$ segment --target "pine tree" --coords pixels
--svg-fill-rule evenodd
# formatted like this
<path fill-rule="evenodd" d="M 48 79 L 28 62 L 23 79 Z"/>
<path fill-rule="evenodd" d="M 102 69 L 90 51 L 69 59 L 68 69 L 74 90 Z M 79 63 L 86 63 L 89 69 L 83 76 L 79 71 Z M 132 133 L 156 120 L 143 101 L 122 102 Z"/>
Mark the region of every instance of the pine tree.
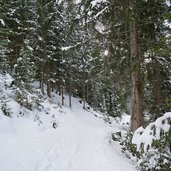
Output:
<path fill-rule="evenodd" d="M 9 42 L 8 38 L 8 34 L 9 30 L 7 27 L 5 20 L 6 16 L 5 12 L 6 10 L 6 6 L 5 2 L 1 1 L 0 4 L 0 57 L 1 55 L 0 62 L 0 70 L 1 72 L 5 72 L 7 71 L 9 67 L 8 68 L 7 52 L 7 47 Z"/>
<path fill-rule="evenodd" d="M 56 3 L 56 1 L 48 1 L 38 0 L 37 2 L 37 6 L 38 12 L 37 10 L 38 15 L 37 24 L 37 35 L 38 39 L 37 43 L 36 52 L 37 60 L 36 60 L 38 68 L 38 73 L 37 73 L 39 78 L 42 91 L 43 95 L 45 93 L 44 90 L 44 84 L 48 85 L 47 86 L 47 91 L 49 98 L 51 95 L 52 85 L 52 81 L 54 83 L 56 82 L 58 78 L 56 78 L 53 76 L 58 74 L 56 74 L 52 73 L 60 70 L 56 68 L 58 67 L 61 59 L 61 53 L 60 49 L 61 45 L 61 38 L 62 40 L 60 33 L 61 29 L 61 25 L 60 21 L 62 20 L 60 14 L 59 6 Z"/>

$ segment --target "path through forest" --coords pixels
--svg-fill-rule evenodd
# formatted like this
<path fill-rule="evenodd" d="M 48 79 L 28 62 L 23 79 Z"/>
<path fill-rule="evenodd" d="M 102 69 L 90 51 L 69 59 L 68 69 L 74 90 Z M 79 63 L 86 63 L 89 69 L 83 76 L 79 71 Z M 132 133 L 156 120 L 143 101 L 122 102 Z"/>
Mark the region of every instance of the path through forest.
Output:
<path fill-rule="evenodd" d="M 113 144 L 110 140 L 110 133 L 113 128 L 112 128 L 101 119 L 97 118 L 89 112 L 81 109 L 83 108 L 76 107 L 74 111 L 66 108 L 63 114 L 61 115 L 60 120 L 56 129 L 46 129 L 42 127 L 38 127 L 28 119 L 18 119 L 14 122 L 8 120 L 3 123 L 9 122 L 9 126 L 7 130 L 5 127 L 6 133 L 0 135 L 0 166 L 2 171 L 126 171 L 136 171 L 135 167 L 131 164 L 119 150 L 119 148 Z"/>

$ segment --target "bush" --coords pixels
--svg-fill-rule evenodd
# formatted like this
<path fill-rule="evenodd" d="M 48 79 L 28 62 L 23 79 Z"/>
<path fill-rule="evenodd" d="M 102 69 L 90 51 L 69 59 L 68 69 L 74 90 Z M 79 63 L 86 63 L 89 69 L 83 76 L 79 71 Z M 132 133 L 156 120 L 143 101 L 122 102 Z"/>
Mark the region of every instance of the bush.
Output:
<path fill-rule="evenodd" d="M 132 138 L 132 140 L 131 144 L 135 145 L 136 146 L 136 150 L 140 155 L 138 161 L 138 166 L 144 171 L 170 171 L 171 169 L 171 112 L 170 112 L 159 118 L 154 122 L 148 125 L 145 129 L 141 127 L 136 130 Z"/>

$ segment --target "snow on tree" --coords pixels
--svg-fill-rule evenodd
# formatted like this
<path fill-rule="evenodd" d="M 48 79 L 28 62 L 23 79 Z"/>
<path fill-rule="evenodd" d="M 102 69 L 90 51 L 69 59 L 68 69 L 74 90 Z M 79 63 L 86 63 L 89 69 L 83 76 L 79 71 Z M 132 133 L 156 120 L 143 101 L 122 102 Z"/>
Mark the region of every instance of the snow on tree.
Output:
<path fill-rule="evenodd" d="M 133 136 L 132 140 L 132 144 L 136 144 L 136 149 L 140 154 L 139 165 L 141 169 L 148 170 L 153 170 L 157 171 L 163 169 L 163 170 L 167 169 L 171 169 L 171 113 L 169 112 L 163 115 L 163 116 L 158 118 L 155 122 L 150 123 L 146 128 L 141 127 L 136 130 Z"/>

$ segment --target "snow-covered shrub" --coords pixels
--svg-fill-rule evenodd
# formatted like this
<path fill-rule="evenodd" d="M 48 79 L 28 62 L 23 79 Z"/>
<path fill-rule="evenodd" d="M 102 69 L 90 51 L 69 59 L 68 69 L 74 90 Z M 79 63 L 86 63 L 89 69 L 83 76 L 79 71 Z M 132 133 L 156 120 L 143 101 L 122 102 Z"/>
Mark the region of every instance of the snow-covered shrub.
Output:
<path fill-rule="evenodd" d="M 29 88 L 25 86 L 25 85 L 21 80 L 20 86 L 17 85 L 17 81 L 13 79 L 13 78 L 10 74 L 6 73 L 2 74 L 0 74 L 0 108 L 4 115 L 8 116 L 12 116 L 14 109 L 13 111 L 13 106 L 16 101 L 17 104 L 15 105 L 22 107 L 24 107 L 30 110 L 35 109 L 33 108 L 38 108 L 40 103 L 42 102 L 42 96 L 39 92 L 38 89 L 32 88 L 32 86 L 29 87 Z"/>
<path fill-rule="evenodd" d="M 136 150 L 140 155 L 140 159 L 138 160 L 138 164 L 142 171 L 170 171 L 171 169 L 171 112 L 170 112 L 168 113 L 167 113 L 163 116 L 159 118 L 154 122 L 149 124 L 145 129 L 141 127 L 136 130 L 133 136 L 132 140 L 132 144 L 136 146 Z"/>
<path fill-rule="evenodd" d="M 9 107 L 8 102 L 10 101 L 9 98 L 8 91 L 6 90 L 8 85 L 9 85 L 12 80 L 10 76 L 7 74 L 0 74 L 0 108 L 3 114 L 7 116 L 11 116 L 12 112 L 11 108 Z"/>
<path fill-rule="evenodd" d="M 125 136 L 126 137 L 122 138 L 122 142 L 119 144 L 122 145 L 122 151 L 128 159 L 130 159 L 133 163 L 137 163 L 137 162 L 140 158 L 140 153 L 137 151 L 136 146 L 136 145 L 132 143 L 132 139 L 133 135 L 132 132 L 130 132 L 128 131 Z"/>
<path fill-rule="evenodd" d="M 8 106 L 7 101 L 8 103 L 6 96 L 5 98 L 5 94 L 4 94 L 1 99 L 0 104 L 1 111 L 2 111 L 4 115 L 9 116 L 11 116 L 11 110 Z"/>
<path fill-rule="evenodd" d="M 23 107 L 27 108 L 27 109 L 31 110 L 35 108 L 39 108 L 41 101 L 42 103 L 42 98 L 43 98 L 41 94 L 40 93 L 35 91 L 36 90 L 29 90 L 25 88 L 24 84 L 22 85 L 16 89 L 16 99 L 19 104 Z"/>
<path fill-rule="evenodd" d="M 132 139 L 133 135 L 132 132 L 129 131 L 130 127 L 130 122 L 131 116 L 124 113 L 123 113 L 121 118 L 117 117 L 116 119 L 115 117 L 116 123 L 117 124 L 118 124 L 120 128 L 119 131 L 116 132 L 116 131 L 112 133 L 111 137 L 113 141 L 117 142 L 120 146 L 122 150 L 122 151 L 125 155 L 128 158 L 134 163 L 138 162 L 137 161 L 137 158 L 139 158 L 139 153 L 136 149 L 136 145 L 134 144 L 132 144 Z"/>

